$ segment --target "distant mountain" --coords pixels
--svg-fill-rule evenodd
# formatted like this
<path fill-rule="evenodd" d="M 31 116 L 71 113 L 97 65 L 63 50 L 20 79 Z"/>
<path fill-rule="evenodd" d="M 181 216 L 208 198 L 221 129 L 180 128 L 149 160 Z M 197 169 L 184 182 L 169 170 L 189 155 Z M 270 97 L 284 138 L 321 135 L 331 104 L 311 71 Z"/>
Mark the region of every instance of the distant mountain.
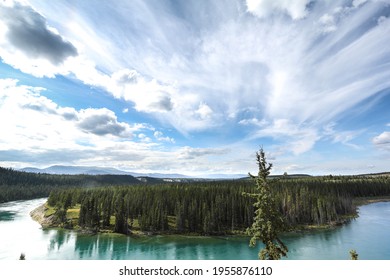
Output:
<path fill-rule="evenodd" d="M 305 174 L 289 174 L 287 175 L 271 175 L 269 176 L 270 180 L 272 178 L 299 178 L 312 177 L 311 175 Z"/>
<path fill-rule="evenodd" d="M 129 174 L 135 174 L 132 176 L 139 177 L 150 177 L 163 179 L 164 178 L 191 178 L 193 177 L 181 174 L 174 174 L 176 173 L 171 174 L 157 173 L 141 173 L 129 172 Z"/>
<path fill-rule="evenodd" d="M 25 168 L 19 169 L 19 171 L 22 171 L 32 173 L 43 173 L 42 169 L 30 167 Z"/>
<path fill-rule="evenodd" d="M 114 168 L 99 167 L 89 166 L 71 166 L 55 165 L 46 168 L 38 169 L 40 168 L 28 167 L 20 169 L 18 170 L 22 171 L 36 173 L 59 174 L 64 174 L 75 175 L 79 174 L 96 175 L 130 175 L 136 177 L 143 177 L 166 178 L 189 178 L 191 177 L 181 174 L 174 174 L 152 173 L 144 173 L 130 172 L 124 171 Z"/>
<path fill-rule="evenodd" d="M 374 173 L 360 174 L 356 176 L 371 177 L 388 177 L 390 176 L 390 172 L 381 172 L 379 173 Z"/>
<path fill-rule="evenodd" d="M 208 179 L 221 180 L 225 179 L 229 180 L 230 179 L 237 179 L 247 176 L 244 174 L 208 174 L 204 176 L 201 178 Z"/>
<path fill-rule="evenodd" d="M 67 166 L 56 165 L 45 168 L 39 169 L 40 168 L 29 167 L 23 168 L 19 170 L 22 171 L 36 173 L 59 174 L 75 175 L 79 174 L 98 175 L 106 175 L 110 174 L 114 175 L 133 175 L 122 171 L 111 168 L 88 167 L 78 166 Z"/>

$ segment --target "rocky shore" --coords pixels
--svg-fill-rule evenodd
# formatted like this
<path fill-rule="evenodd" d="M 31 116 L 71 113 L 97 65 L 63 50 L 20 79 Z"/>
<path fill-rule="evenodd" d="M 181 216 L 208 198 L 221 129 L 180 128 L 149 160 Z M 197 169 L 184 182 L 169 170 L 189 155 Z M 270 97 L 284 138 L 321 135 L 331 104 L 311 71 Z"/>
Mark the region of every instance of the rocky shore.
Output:
<path fill-rule="evenodd" d="M 44 228 L 52 227 L 54 223 L 54 217 L 52 216 L 46 216 L 45 213 L 46 209 L 47 211 L 47 206 L 44 204 L 42 204 L 42 205 L 35 209 L 30 212 L 30 216 L 31 216 L 33 220 L 37 221 Z"/>

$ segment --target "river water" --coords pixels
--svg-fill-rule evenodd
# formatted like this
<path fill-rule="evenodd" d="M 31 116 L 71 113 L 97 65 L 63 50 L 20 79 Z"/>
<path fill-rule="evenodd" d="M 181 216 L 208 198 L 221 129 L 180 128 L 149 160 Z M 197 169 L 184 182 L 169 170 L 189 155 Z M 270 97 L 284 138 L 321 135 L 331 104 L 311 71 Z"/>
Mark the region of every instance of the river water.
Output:
<path fill-rule="evenodd" d="M 131 237 L 108 234 L 87 235 L 68 230 L 56 229 L 42 230 L 40 225 L 31 219 L 29 212 L 45 202 L 45 198 L 25 201 L 19 201 L 0 204 L 0 259 L 18 259 L 21 253 L 25 254 L 27 259 L 52 259 L 69 260 L 90 259 L 94 260 L 103 259 L 164 260 L 182 259 L 187 260 L 199 259 L 203 260 L 212 259 L 220 260 L 227 259 L 257 259 L 257 254 L 260 247 L 252 248 L 248 246 L 249 238 L 237 237 L 201 237 L 169 236 Z M 380 202 L 359 207 L 359 217 L 347 224 L 336 229 L 305 233 L 287 234 L 281 237 L 289 248 L 288 259 L 302 259 L 306 260 L 317 259 L 325 260 L 330 259 L 336 260 L 349 259 L 349 250 L 353 249 L 357 251 L 360 259 L 381 259 L 390 260 L 390 202 Z"/>

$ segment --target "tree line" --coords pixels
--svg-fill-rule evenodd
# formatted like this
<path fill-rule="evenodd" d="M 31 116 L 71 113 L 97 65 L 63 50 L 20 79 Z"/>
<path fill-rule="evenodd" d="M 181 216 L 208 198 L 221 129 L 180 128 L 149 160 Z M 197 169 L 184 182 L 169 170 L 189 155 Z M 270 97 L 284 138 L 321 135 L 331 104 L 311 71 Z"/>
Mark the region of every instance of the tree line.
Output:
<path fill-rule="evenodd" d="M 29 199 L 48 197 L 50 193 L 53 189 L 61 189 L 79 187 L 89 187 L 89 188 L 105 186 L 116 186 L 134 184 L 143 184 L 138 179 L 130 175 L 64 175 L 40 173 L 32 173 L 13 170 L 14 169 L 0 167 L 0 203 L 9 201 Z"/>
<path fill-rule="evenodd" d="M 78 227 L 98 229 L 113 228 L 115 232 L 128 234 L 136 225 L 141 231 L 160 232 L 195 232 L 201 234 L 214 234 L 246 230 L 253 222 L 254 211 L 253 200 L 242 193 L 255 193 L 253 182 L 247 180 L 199 182 L 141 186 L 131 186 L 88 189 L 81 188 L 57 190 L 52 191 L 47 202 L 61 213 L 65 213 L 68 208 L 76 205 L 80 207 Z M 390 195 L 390 183 L 388 178 L 356 177 L 312 177 L 299 179 L 274 179 L 269 181 L 270 189 L 274 196 L 277 207 L 288 227 L 293 228 L 302 225 L 318 225 L 343 222 L 345 216 L 356 215 L 356 207 L 353 202 L 353 197 L 384 196 Z M 63 222 L 66 222 L 66 215 L 62 214 Z"/>
<path fill-rule="evenodd" d="M 75 205 L 80 205 L 78 224 L 81 227 L 100 229 L 113 227 L 116 232 L 129 234 L 136 220 L 140 230 L 154 232 L 158 231 L 195 232 L 209 234 L 227 231 L 241 230 L 253 220 L 253 208 L 249 200 L 241 195 L 243 191 L 248 191 L 252 188 L 246 184 L 235 187 L 232 185 L 221 182 L 212 184 L 188 184 L 120 187 L 102 188 L 92 190 L 78 189 L 53 191 L 49 197 L 48 204 L 63 211 Z"/>

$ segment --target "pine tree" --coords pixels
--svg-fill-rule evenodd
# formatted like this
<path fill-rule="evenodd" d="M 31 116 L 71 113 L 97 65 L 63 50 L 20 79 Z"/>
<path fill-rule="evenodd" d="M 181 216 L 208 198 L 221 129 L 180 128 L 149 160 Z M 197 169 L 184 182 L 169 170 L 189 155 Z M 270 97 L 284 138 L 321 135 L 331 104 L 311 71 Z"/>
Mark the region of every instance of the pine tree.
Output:
<path fill-rule="evenodd" d="M 256 154 L 257 163 L 259 168 L 258 175 L 257 177 L 249 173 L 249 175 L 256 183 L 256 193 L 243 193 L 247 196 L 254 198 L 255 200 L 253 205 L 255 209 L 255 214 L 253 224 L 247 229 L 247 233 L 252 236 L 250 242 L 250 246 L 255 247 L 257 240 L 261 240 L 265 246 L 259 253 L 259 259 L 266 260 L 277 260 L 284 256 L 287 256 L 288 249 L 278 236 L 285 228 L 285 224 L 276 204 L 267 181 L 267 177 L 270 173 L 273 164 L 268 164 L 262 147 Z"/>
<path fill-rule="evenodd" d="M 123 193 L 119 192 L 116 197 L 115 202 L 114 208 L 115 216 L 115 224 L 114 231 L 118 233 L 121 233 L 128 234 L 128 232 L 127 209 L 125 209 L 125 205 Z"/>

